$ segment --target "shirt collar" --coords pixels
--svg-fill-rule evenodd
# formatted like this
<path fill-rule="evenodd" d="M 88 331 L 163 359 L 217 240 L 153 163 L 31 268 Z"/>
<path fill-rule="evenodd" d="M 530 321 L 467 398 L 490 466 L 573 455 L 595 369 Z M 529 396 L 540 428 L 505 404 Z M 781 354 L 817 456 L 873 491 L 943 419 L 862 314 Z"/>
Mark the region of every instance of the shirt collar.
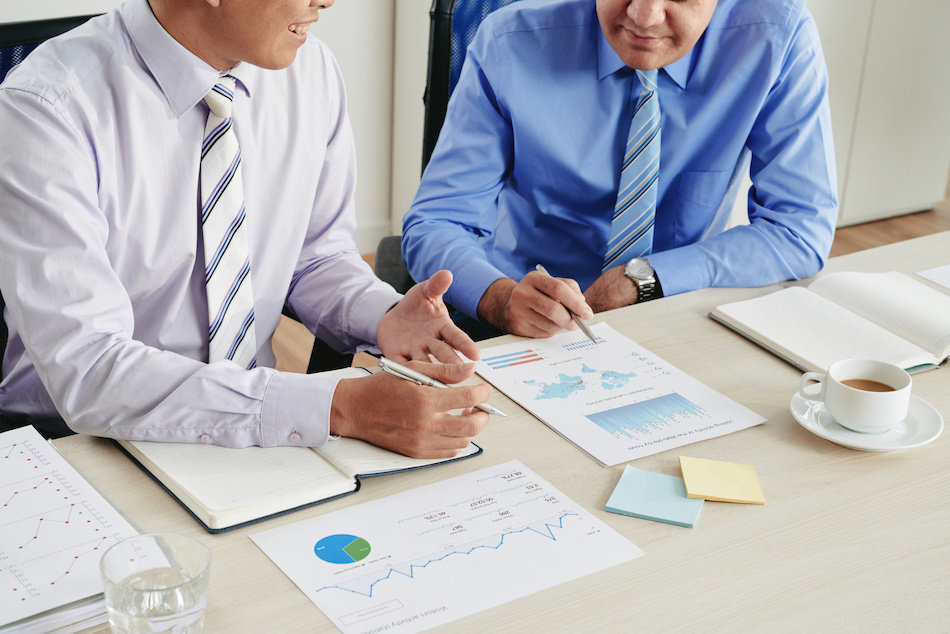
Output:
<path fill-rule="evenodd" d="M 595 28 L 598 39 L 598 78 L 602 79 L 623 69 L 628 68 L 609 44 L 597 20 L 595 20 Z M 703 37 L 684 57 L 661 69 L 682 89 L 685 89 L 697 50 L 701 44 Z"/>
<path fill-rule="evenodd" d="M 126 25 L 132 44 L 168 101 L 177 118 L 198 104 L 215 84 L 221 73 L 199 58 L 175 40 L 161 25 L 152 12 L 147 0 L 131 0 L 124 3 L 121 9 L 122 18 Z M 245 69 L 241 68 L 245 64 L 239 64 L 228 72 L 238 79 L 238 85 L 247 93 L 248 89 Z"/>

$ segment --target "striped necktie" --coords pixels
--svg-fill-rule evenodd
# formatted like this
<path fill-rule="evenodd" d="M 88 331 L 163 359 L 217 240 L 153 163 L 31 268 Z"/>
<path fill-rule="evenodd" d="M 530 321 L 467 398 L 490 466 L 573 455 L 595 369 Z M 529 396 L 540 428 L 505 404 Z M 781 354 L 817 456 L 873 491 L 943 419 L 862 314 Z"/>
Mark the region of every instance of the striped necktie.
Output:
<path fill-rule="evenodd" d="M 613 218 L 602 271 L 652 252 L 660 152 L 660 115 L 658 97 L 656 93 L 657 71 L 638 71 L 637 75 L 642 86 L 629 131 Z"/>
<path fill-rule="evenodd" d="M 248 370 L 256 365 L 256 341 L 254 331 L 254 310 L 245 219 L 245 210 L 240 167 L 241 153 L 232 125 L 231 112 L 235 86 L 235 78 L 225 75 L 204 98 L 210 108 L 201 153 L 200 183 L 201 199 L 201 218 L 205 257 L 205 271 L 209 316 L 209 363 L 229 358 Z"/>

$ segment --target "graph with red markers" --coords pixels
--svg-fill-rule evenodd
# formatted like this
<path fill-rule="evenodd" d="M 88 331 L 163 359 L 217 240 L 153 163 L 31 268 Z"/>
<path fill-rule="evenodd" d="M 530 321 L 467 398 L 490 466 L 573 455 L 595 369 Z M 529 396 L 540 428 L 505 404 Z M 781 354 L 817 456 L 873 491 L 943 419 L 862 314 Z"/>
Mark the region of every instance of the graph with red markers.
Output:
<path fill-rule="evenodd" d="M 45 440 L 31 426 L 0 433 L 0 627 L 76 601 L 101 594 L 102 589 L 97 566 L 102 553 L 119 539 L 136 534 L 136 530 Z"/>

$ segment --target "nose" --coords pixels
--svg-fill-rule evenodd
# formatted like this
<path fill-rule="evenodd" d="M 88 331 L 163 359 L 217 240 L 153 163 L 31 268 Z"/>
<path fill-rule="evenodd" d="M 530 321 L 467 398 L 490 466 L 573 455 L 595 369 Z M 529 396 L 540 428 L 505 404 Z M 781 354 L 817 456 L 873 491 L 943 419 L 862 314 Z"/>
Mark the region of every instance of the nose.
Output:
<path fill-rule="evenodd" d="M 628 6 L 627 15 L 636 25 L 644 28 L 648 28 L 662 23 L 665 19 L 664 0 L 631 0 Z"/>
<path fill-rule="evenodd" d="M 310 0 L 310 6 L 319 10 L 329 8 L 333 5 L 335 0 Z"/>

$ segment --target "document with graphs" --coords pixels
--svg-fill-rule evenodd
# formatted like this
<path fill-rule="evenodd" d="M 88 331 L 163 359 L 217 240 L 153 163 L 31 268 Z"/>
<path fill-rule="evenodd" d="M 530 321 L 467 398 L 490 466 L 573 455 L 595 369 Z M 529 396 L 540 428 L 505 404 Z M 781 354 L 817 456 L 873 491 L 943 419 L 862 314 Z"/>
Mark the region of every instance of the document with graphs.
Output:
<path fill-rule="evenodd" d="M 509 462 L 250 536 L 253 540 L 338 628 L 346 633 L 421 631 L 639 557 L 641 550 L 519 462 Z"/>
<path fill-rule="evenodd" d="M 580 330 L 564 332 L 546 339 L 526 339 L 518 342 L 483 348 L 476 369 L 483 378 L 542 421 L 606 467 L 701 440 L 741 430 L 764 422 L 764 418 L 703 384 L 640 346 L 603 322 L 591 326 L 598 343 L 591 342 Z"/>
<path fill-rule="evenodd" d="M 0 631 L 36 632 L 75 631 L 104 624 L 107 620 L 99 563 L 103 553 L 117 541 L 137 534 L 136 529 L 47 441 L 31 425 L 0 433 Z"/>

